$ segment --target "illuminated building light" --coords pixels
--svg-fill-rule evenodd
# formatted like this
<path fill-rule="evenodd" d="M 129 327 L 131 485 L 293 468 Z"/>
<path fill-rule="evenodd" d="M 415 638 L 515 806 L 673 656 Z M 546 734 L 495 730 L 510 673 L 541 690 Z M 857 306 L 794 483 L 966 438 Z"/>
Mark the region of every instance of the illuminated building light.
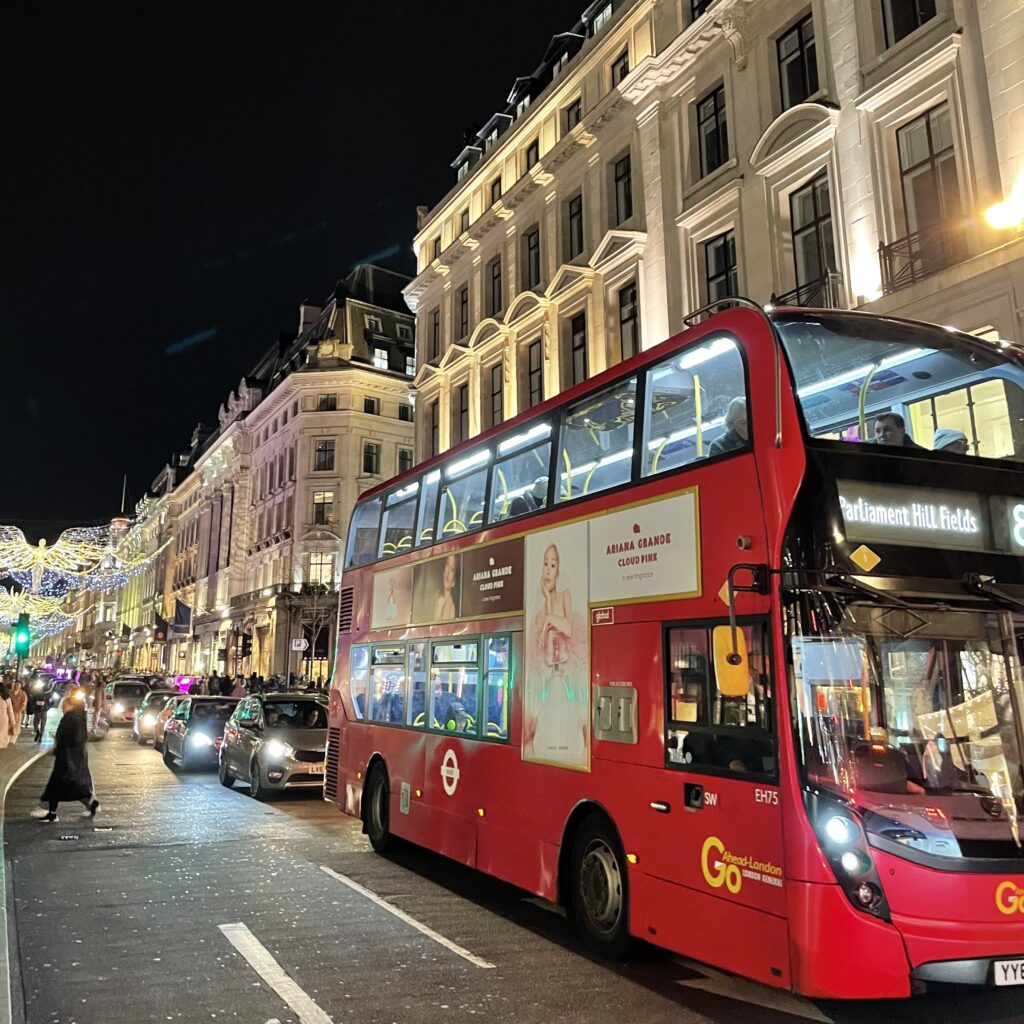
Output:
<path fill-rule="evenodd" d="M 1024 225 L 1024 169 L 1018 176 L 1009 196 L 1004 201 L 992 205 L 985 212 L 985 218 L 991 227 L 1002 230 L 1011 229 L 1020 230 Z"/>

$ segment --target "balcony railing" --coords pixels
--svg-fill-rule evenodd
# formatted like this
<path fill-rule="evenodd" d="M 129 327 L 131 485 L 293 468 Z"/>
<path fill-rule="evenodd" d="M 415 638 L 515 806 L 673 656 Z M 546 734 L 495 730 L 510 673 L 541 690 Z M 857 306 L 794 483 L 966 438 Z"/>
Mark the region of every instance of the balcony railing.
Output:
<path fill-rule="evenodd" d="M 793 306 L 817 308 L 845 308 L 844 288 L 842 274 L 832 271 L 819 278 L 781 295 L 772 295 L 771 304 L 778 306 Z"/>
<path fill-rule="evenodd" d="M 910 286 L 922 279 L 966 259 L 968 252 L 966 235 L 963 222 L 953 221 L 928 227 L 888 244 L 882 244 L 879 248 L 880 267 L 883 292 L 889 294 Z"/>

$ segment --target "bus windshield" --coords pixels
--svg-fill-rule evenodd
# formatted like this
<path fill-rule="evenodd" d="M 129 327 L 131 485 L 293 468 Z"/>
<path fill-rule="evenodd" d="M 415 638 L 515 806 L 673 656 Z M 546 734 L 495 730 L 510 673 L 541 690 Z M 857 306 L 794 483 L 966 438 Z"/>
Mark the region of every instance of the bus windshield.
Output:
<path fill-rule="evenodd" d="M 922 324 L 848 314 L 784 312 L 773 315 L 794 375 L 798 400 L 811 438 L 878 445 L 916 455 L 935 453 L 1024 461 L 1024 369 L 1009 357 L 1008 344 Z"/>
<path fill-rule="evenodd" d="M 807 782 L 853 801 L 862 811 L 867 832 L 928 854 L 950 857 L 1021 857 L 1020 817 L 1024 807 L 1024 781 L 1017 713 L 1021 705 L 1021 673 L 1009 617 L 999 613 L 915 610 L 851 602 L 830 631 L 790 637 L 794 678 L 793 699 L 798 752 Z"/>

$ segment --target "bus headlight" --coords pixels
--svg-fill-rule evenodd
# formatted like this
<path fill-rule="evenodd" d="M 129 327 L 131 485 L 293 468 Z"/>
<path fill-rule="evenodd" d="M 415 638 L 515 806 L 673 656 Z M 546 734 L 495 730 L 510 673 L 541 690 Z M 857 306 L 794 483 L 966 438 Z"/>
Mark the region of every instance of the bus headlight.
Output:
<path fill-rule="evenodd" d="M 804 800 L 809 819 L 815 830 L 821 850 L 828 862 L 840 887 L 854 908 L 886 921 L 892 920 L 880 877 L 873 861 L 865 832 L 856 810 L 831 795 L 804 791 Z"/>
<path fill-rule="evenodd" d="M 836 815 L 829 816 L 824 823 L 824 830 L 827 836 L 832 842 L 842 845 L 846 845 L 852 842 L 857 838 L 859 831 L 851 820 L 844 815 Z"/>

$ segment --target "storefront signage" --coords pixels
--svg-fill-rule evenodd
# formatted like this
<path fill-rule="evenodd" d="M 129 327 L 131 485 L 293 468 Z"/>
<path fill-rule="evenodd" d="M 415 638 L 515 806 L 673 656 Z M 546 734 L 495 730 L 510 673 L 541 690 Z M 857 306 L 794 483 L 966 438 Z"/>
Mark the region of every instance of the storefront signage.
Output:
<path fill-rule="evenodd" d="M 647 600 L 670 596 L 694 596 L 700 591 L 699 556 L 697 536 L 697 490 L 690 490 L 668 498 L 638 505 L 594 519 L 590 522 L 589 559 L 591 569 L 590 604 L 636 600 Z"/>
<path fill-rule="evenodd" d="M 977 494 L 839 480 L 838 487 L 840 508 L 847 540 L 956 549 L 986 550 L 992 547 L 988 510 L 984 499 Z"/>

